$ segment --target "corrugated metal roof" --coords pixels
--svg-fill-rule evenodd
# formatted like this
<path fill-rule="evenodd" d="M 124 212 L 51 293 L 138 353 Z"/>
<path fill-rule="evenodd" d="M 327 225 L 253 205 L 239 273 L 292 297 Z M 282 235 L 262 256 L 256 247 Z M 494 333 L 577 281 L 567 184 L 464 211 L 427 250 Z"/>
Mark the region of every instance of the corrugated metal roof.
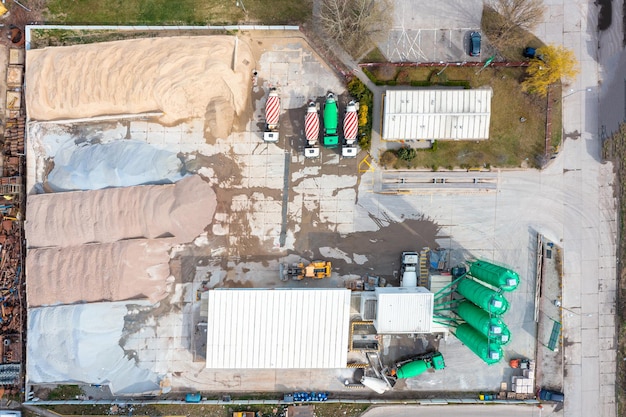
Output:
<path fill-rule="evenodd" d="M 206 368 L 225 369 L 258 369 L 269 368 L 276 369 L 299 368 L 341 368 L 346 366 L 348 346 L 351 291 L 346 289 L 220 289 L 209 291 Z"/>
<path fill-rule="evenodd" d="M 375 289 L 378 300 L 377 307 L 376 319 L 374 323 L 378 333 L 382 334 L 403 333 L 431 333 L 433 309 L 433 293 L 429 292 L 426 288 L 420 287 L 407 288 L 405 287 L 384 287 Z"/>
<path fill-rule="evenodd" d="M 489 87 L 479 89 L 426 89 L 404 90 L 387 90 L 384 105 L 383 139 L 388 140 L 476 140 L 489 138 L 489 132 L 492 91 Z"/>

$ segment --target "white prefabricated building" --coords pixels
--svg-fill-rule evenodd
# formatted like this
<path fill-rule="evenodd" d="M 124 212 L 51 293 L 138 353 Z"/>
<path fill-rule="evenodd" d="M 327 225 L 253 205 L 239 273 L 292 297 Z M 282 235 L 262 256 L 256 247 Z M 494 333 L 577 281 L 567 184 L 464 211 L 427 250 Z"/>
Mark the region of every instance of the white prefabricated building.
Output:
<path fill-rule="evenodd" d="M 492 89 L 488 87 L 476 89 L 445 89 L 419 88 L 408 90 L 387 90 L 384 97 L 383 139 L 393 141 L 430 140 L 484 140 L 489 138 L 489 133 L 491 110 Z"/>
<path fill-rule="evenodd" d="M 206 368 L 215 369 L 297 369 L 344 368 L 347 363 L 351 291 L 346 289 L 217 289 L 209 291 L 208 298 Z"/>
<path fill-rule="evenodd" d="M 433 322 L 434 294 L 423 287 L 381 287 L 372 292 L 363 292 L 361 298 L 361 315 L 364 320 L 372 320 L 378 334 L 400 334 L 431 333 Z"/>

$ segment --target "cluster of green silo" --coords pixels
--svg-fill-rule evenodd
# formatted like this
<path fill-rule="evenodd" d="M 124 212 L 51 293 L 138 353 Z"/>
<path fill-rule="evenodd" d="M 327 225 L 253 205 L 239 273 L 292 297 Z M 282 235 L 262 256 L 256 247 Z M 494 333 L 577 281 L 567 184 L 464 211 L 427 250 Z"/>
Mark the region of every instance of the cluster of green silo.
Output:
<path fill-rule="evenodd" d="M 510 342 L 511 334 L 507 326 L 500 318 L 511 307 L 502 292 L 514 291 L 519 285 L 519 275 L 512 270 L 484 261 L 478 260 L 469 263 L 468 275 L 473 279 L 464 278 L 457 285 L 456 292 L 466 299 L 457 305 L 456 314 L 465 322 L 456 328 L 455 335 L 460 340 L 488 364 L 497 363 L 502 357 L 502 346 Z M 487 283 L 490 287 L 482 284 Z"/>

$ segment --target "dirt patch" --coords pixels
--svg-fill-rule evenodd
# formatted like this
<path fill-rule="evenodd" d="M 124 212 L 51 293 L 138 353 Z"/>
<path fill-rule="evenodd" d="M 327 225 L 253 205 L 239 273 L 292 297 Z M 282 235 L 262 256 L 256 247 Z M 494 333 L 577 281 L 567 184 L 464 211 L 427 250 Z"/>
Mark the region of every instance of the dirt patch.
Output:
<path fill-rule="evenodd" d="M 618 290 L 616 296 L 617 315 L 616 319 L 617 331 L 617 368 L 616 383 L 618 387 L 626 387 L 626 271 L 624 264 L 626 257 L 626 237 L 623 232 L 623 226 L 626 219 L 626 213 L 623 202 L 626 197 L 626 190 L 624 186 L 626 182 L 626 163 L 624 159 L 626 155 L 626 124 L 622 123 L 619 127 L 618 131 L 603 140 L 602 149 L 603 160 L 612 161 L 616 175 L 614 190 L 618 202 L 619 230 L 617 236 L 619 236 L 617 253 L 618 261 Z M 626 405 L 626 394 L 623 389 L 617 389 L 618 415 L 623 415 Z"/>
<path fill-rule="evenodd" d="M 302 254 L 310 254 L 310 258 L 323 258 L 320 252 L 321 247 L 331 247 L 346 253 L 350 258 L 354 255 L 367 254 L 367 261 L 361 265 L 340 259 L 333 259 L 333 270 L 343 275 L 352 274 L 362 275 L 367 273 L 389 277 L 400 268 L 400 254 L 404 251 L 418 251 L 423 247 L 428 246 L 434 248 L 438 246 L 434 240 L 438 238 L 439 226 L 435 223 L 427 219 L 407 220 L 400 223 L 387 223 L 388 219 L 376 219 L 382 226 L 379 230 L 370 232 L 358 232 L 347 235 L 331 232 L 321 232 L 309 224 L 302 224 L 302 229 L 296 238 L 295 253 Z"/>
<path fill-rule="evenodd" d="M 230 186 L 241 185 L 242 181 L 242 167 L 232 159 L 222 154 L 216 154 L 209 157 L 198 152 L 193 152 L 193 159 L 185 160 L 185 169 L 190 172 L 197 173 L 202 167 L 208 167 L 213 169 L 215 178 L 221 184 L 227 183 Z M 224 201 L 219 199 L 218 195 L 218 201 Z"/>

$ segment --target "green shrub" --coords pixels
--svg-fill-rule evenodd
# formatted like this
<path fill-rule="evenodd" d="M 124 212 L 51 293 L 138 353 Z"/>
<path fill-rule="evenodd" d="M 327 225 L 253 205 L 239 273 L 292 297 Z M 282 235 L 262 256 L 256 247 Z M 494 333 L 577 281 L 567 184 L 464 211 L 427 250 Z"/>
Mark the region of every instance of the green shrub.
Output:
<path fill-rule="evenodd" d="M 371 138 L 372 120 L 371 116 L 373 107 L 373 94 L 361 80 L 354 76 L 347 84 L 347 88 L 350 95 L 359 101 L 359 146 L 365 150 L 370 150 L 371 146 Z"/>
<path fill-rule="evenodd" d="M 417 152 L 415 149 L 407 147 L 403 147 L 397 150 L 397 158 L 403 161 L 409 162 L 415 158 L 417 154 Z"/>

